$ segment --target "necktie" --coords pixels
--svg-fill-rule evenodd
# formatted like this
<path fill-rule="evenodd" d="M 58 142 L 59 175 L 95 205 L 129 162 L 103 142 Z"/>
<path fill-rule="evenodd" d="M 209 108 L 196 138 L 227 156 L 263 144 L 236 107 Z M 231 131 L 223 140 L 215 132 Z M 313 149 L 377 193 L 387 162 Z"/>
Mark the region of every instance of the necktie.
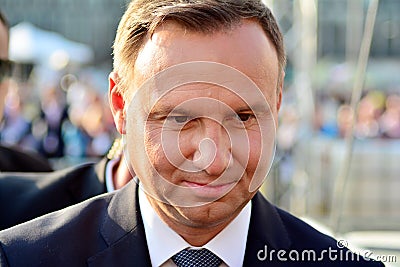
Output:
<path fill-rule="evenodd" d="M 173 262 L 179 267 L 218 267 L 222 262 L 222 260 L 208 249 L 185 249 L 175 254 L 172 258 Z"/>

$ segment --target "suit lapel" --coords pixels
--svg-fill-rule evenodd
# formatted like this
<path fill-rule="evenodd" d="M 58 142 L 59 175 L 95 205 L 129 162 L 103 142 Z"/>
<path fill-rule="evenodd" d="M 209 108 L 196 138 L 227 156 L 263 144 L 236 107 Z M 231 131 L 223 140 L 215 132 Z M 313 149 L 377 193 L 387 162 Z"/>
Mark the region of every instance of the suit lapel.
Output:
<path fill-rule="evenodd" d="M 116 266 L 121 267 L 130 266 L 141 267 L 141 266 L 145 267 L 151 266 L 150 256 L 149 256 L 145 237 L 144 230 L 140 228 L 136 228 L 129 233 L 128 233 L 114 244 L 103 251 L 88 259 L 88 266 L 103 267 Z"/>
<path fill-rule="evenodd" d="M 134 263 L 135 266 L 151 266 L 149 253 L 148 251 L 144 228 L 140 213 L 140 209 L 138 203 L 137 184 L 132 180 L 127 186 L 117 192 L 111 201 L 106 215 L 100 231 L 102 237 L 109 247 L 92 257 L 88 261 L 88 266 L 130 266 Z"/>
<path fill-rule="evenodd" d="M 144 228 L 138 203 L 137 184 L 132 180 L 128 185 L 116 193 L 109 206 L 108 211 L 101 229 L 101 234 L 108 246 L 105 250 L 88 259 L 88 266 L 133 266 L 151 266 L 150 256 L 148 251 Z M 247 240 L 244 262 L 243 266 L 265 266 L 266 262 L 258 259 L 259 256 L 263 256 L 261 251 L 265 249 L 271 250 L 288 249 L 291 242 L 278 213 L 275 207 L 268 202 L 260 193 L 257 193 L 252 201 L 252 212 Z"/>
<path fill-rule="evenodd" d="M 287 232 L 285 229 L 281 219 L 275 207 L 271 204 L 258 192 L 252 200 L 252 208 L 251 217 L 244 261 L 244 266 L 265 266 L 266 262 L 258 259 L 264 256 L 263 252 L 266 248 L 269 250 L 289 249 L 291 243 Z"/>

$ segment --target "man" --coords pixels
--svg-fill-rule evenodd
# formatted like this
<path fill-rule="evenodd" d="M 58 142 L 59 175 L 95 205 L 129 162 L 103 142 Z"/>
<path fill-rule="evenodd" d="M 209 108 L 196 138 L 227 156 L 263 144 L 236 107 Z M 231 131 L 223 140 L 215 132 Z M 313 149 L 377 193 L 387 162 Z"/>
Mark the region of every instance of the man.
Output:
<path fill-rule="evenodd" d="M 0 172 L 45 172 L 52 171 L 51 165 L 48 161 L 36 154 L 32 153 L 28 153 L 15 148 L 0 146 Z M 9 28 L 7 20 L 0 10 L 0 121 L 2 120 L 5 100 L 8 90 L 8 79 L 11 74 L 11 68 L 12 64 L 8 59 L 9 35 Z"/>
<path fill-rule="evenodd" d="M 7 230 L 0 232 L 0 266 L 269 266 L 383 266 L 359 257 L 338 246 L 335 240 L 318 232 L 300 220 L 270 204 L 257 191 L 269 169 L 274 151 L 274 134 L 282 93 L 285 59 L 281 33 L 270 11 L 258 0 L 193 1 L 171 0 L 133 0 L 121 20 L 114 45 L 114 70 L 110 77 L 110 103 L 117 128 L 126 142 L 125 154 L 130 169 L 135 171 L 137 178 L 115 193 L 103 195 Z M 327 256 L 330 250 L 336 250 L 335 258 Z M 309 259 L 299 256 L 310 255 Z"/>
<path fill-rule="evenodd" d="M 0 230 L 8 228 L 46 214 L 78 203 L 95 196 L 122 188 L 132 177 L 127 167 L 126 167 L 122 153 L 122 143 L 120 139 L 115 139 L 114 143 L 109 152 L 104 158 L 97 163 L 88 163 L 48 173 L 0 173 Z"/>

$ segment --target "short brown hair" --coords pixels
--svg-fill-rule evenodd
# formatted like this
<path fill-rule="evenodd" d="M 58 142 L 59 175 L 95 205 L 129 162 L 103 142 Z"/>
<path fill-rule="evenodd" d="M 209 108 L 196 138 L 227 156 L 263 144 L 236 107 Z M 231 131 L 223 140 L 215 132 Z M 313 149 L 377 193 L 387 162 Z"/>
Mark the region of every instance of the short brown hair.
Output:
<path fill-rule="evenodd" d="M 189 30 L 207 33 L 211 33 L 223 29 L 230 28 L 239 23 L 244 19 L 254 19 L 260 24 L 276 49 L 280 73 L 280 79 L 286 64 L 286 58 L 282 35 L 280 31 L 277 23 L 269 8 L 264 5 L 261 0 L 132 0 L 122 18 L 118 27 L 116 38 L 114 44 L 114 70 L 118 73 L 120 80 L 119 92 L 123 93 L 129 84 L 133 70 L 134 65 L 146 36 L 151 35 L 160 24 L 167 20 L 172 20 L 179 23 Z"/>

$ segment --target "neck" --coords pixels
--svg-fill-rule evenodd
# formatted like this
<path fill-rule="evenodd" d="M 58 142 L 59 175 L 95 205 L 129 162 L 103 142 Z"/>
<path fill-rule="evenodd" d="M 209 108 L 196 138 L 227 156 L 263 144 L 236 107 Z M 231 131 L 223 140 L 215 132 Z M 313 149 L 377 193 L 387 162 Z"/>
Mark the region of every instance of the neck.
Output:
<path fill-rule="evenodd" d="M 132 178 L 132 176 L 128 169 L 125 165 L 125 163 L 121 157 L 121 160 L 113 167 L 112 176 L 114 187 L 116 190 L 121 188 L 129 182 Z"/>
<path fill-rule="evenodd" d="M 177 232 L 184 240 L 192 246 L 196 247 L 200 247 L 205 245 L 206 244 L 211 240 L 219 233 L 223 230 L 225 226 L 212 229 L 213 230 L 199 231 L 194 231 L 196 230 L 192 228 L 185 228 L 181 226 L 177 227 L 174 227 L 170 226 L 173 230 Z"/>

